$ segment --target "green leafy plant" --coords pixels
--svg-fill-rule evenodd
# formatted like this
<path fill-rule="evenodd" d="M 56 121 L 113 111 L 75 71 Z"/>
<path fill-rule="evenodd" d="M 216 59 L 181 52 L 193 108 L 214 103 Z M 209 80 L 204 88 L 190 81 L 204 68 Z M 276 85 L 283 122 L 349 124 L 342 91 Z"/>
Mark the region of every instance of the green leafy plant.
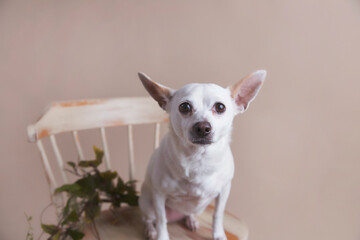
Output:
<path fill-rule="evenodd" d="M 28 230 L 26 236 L 26 238 L 24 239 L 29 240 L 34 240 L 33 229 L 31 224 L 32 218 L 32 216 L 27 216 L 26 212 L 25 215 L 28 225 Z"/>
<path fill-rule="evenodd" d="M 116 171 L 99 171 L 98 167 L 102 162 L 104 152 L 100 149 L 94 146 L 94 150 L 96 158 L 93 160 L 74 162 L 67 162 L 69 167 L 68 171 L 80 178 L 72 184 L 65 184 L 55 190 L 55 194 L 67 193 L 67 201 L 62 210 L 60 219 L 57 224 L 41 224 L 42 230 L 49 235 L 48 239 L 58 240 L 59 239 L 68 239 L 79 240 L 84 237 L 82 229 L 86 223 L 92 225 L 95 230 L 96 237 L 100 239 L 99 235 L 97 231 L 94 219 L 100 215 L 102 203 L 110 203 L 110 208 L 118 208 L 125 204 L 131 206 L 138 206 L 138 196 L 134 186 L 134 181 L 124 182 Z"/>

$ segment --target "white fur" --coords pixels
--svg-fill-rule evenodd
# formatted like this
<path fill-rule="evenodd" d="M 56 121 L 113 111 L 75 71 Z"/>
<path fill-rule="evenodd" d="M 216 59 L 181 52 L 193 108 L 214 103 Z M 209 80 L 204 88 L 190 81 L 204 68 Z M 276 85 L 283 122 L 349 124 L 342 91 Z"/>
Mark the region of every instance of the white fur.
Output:
<path fill-rule="evenodd" d="M 168 89 L 171 95 L 167 95 L 166 105 L 162 107 L 170 114 L 169 131 L 163 139 L 159 148 L 155 150 L 148 165 L 145 180 L 142 186 L 139 203 L 146 227 L 145 231 L 148 238 L 154 239 L 156 235 L 158 240 L 168 240 L 167 223 L 165 206 L 182 213 L 186 216 L 186 224 L 192 230 L 196 230 L 197 226 L 193 216 L 201 213 L 211 201 L 215 199 L 215 207 L 213 227 L 213 239 L 226 239 L 222 222 L 226 203 L 230 190 L 231 183 L 234 173 L 234 163 L 229 144 L 230 142 L 233 118 L 238 113 L 240 108 L 232 97 L 230 88 L 223 88 L 214 84 L 189 84 L 176 91 Z M 211 124 L 211 144 L 193 144 L 191 132 L 195 123 L 205 121 Z M 179 105 L 184 102 L 189 102 L 193 108 L 192 114 L 184 115 L 179 112 Z M 226 112 L 219 114 L 214 110 L 214 106 L 218 101 L 226 105 Z M 141 81 L 151 81 L 146 75 L 144 80 L 140 75 Z M 257 72 L 262 78 L 262 82 L 265 75 Z M 152 227 L 155 222 L 156 230 Z M 161 88 L 165 87 L 157 84 Z"/>

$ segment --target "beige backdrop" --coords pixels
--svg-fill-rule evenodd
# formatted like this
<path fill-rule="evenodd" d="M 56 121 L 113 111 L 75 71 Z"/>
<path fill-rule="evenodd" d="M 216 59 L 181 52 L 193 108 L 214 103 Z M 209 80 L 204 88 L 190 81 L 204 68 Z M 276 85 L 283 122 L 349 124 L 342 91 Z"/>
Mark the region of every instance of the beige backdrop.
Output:
<path fill-rule="evenodd" d="M 135 74 L 143 70 L 158 81 L 175 88 L 191 82 L 214 82 L 226 87 L 255 69 L 268 69 L 268 78 L 258 97 L 247 112 L 235 119 L 232 147 L 236 161 L 236 174 L 227 209 L 245 220 L 250 228 L 250 239 L 302 240 L 306 239 L 347 240 L 360 240 L 360 76 L 360 4 L 358 0 L 306 0 L 206 1 L 38 0 L 0 0 L 0 158 L 0 239 L 24 239 L 27 228 L 24 212 L 34 217 L 33 223 L 36 235 L 40 235 L 39 218 L 41 210 L 49 203 L 48 190 L 36 146 L 26 141 L 26 126 L 34 122 L 48 103 L 59 100 L 146 95 Z M 142 179 L 144 168 L 151 151 L 152 140 L 147 136 L 153 128 L 141 127 L 135 130 L 137 141 L 141 142 L 142 149 L 137 148 L 138 179 Z M 107 130 L 113 143 L 109 150 L 127 158 L 125 138 L 119 136 L 126 131 L 120 127 Z M 65 134 L 59 142 L 65 144 L 67 160 L 75 160 L 74 149 L 69 146 L 70 136 Z M 86 140 L 88 152 L 92 144 L 100 144 L 97 131 L 89 134 L 97 140 Z M 125 172 L 118 157 L 117 171 Z"/>

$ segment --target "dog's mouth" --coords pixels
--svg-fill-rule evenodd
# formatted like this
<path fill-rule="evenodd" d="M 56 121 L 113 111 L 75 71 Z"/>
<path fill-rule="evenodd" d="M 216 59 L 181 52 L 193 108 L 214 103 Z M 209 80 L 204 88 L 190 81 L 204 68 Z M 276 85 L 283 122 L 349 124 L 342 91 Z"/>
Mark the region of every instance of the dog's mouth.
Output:
<path fill-rule="evenodd" d="M 211 139 L 203 138 L 197 138 L 195 139 L 191 139 L 191 142 L 194 144 L 203 145 L 207 145 L 213 143 Z"/>

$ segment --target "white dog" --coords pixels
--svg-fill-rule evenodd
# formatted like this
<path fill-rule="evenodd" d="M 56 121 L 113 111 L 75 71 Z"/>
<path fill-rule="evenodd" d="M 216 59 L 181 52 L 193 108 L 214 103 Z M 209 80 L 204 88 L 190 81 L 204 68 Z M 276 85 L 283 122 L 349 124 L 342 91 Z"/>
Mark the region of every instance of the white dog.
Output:
<path fill-rule="evenodd" d="M 242 113 L 248 108 L 251 101 L 255 98 L 263 83 L 266 76 L 266 71 L 260 70 L 249 75 L 231 87 L 223 88 L 214 84 L 189 84 L 176 91 L 155 82 L 143 73 L 139 73 L 139 77 L 147 91 L 170 116 L 169 131 L 162 141 L 160 147 L 153 153 L 147 169 L 145 180 L 142 186 L 139 203 L 145 224 L 145 234 L 148 239 L 169 240 L 169 235 L 167 229 L 167 211 L 182 213 L 185 219 L 185 225 L 194 232 L 198 226 L 194 216 L 201 213 L 211 201 L 215 199 L 215 208 L 213 218 L 213 238 L 217 240 L 227 239 L 223 227 L 223 218 L 226 202 L 230 191 L 234 170 L 233 156 L 229 146 L 230 142 L 233 118 L 237 113 Z"/>

